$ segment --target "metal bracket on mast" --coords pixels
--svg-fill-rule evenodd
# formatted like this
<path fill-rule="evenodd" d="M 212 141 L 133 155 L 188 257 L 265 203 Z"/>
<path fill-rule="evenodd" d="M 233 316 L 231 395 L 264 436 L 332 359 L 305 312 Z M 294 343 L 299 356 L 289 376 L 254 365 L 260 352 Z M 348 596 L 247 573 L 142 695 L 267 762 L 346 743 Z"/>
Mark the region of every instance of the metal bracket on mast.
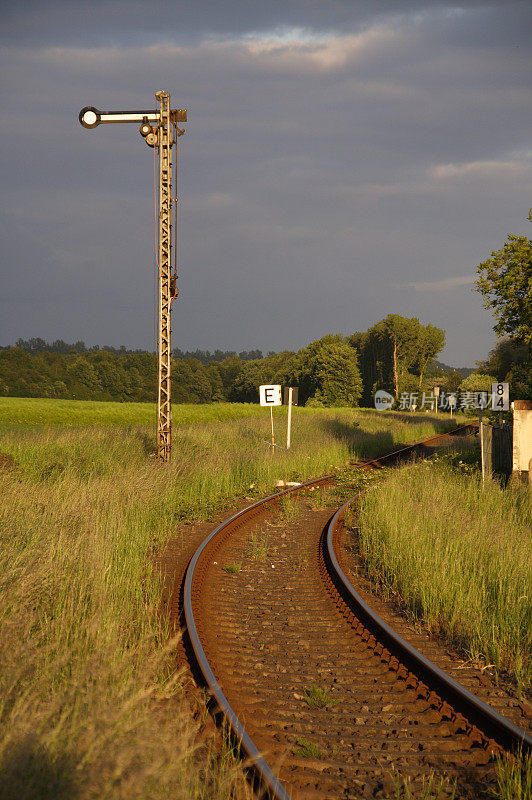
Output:
<path fill-rule="evenodd" d="M 170 109 L 170 93 L 158 90 L 155 95 L 160 107 L 155 111 L 118 111 L 102 112 L 90 105 L 80 111 L 79 120 L 84 127 L 91 129 L 101 124 L 132 122 L 140 123 L 140 132 L 149 146 L 158 148 L 158 250 L 157 254 L 158 276 L 158 398 L 157 415 L 157 455 L 162 462 L 170 460 L 171 451 L 171 304 L 178 294 L 176 273 L 172 274 L 172 252 L 176 247 L 177 230 L 172 230 L 171 215 L 172 203 L 177 204 L 177 197 L 172 199 L 172 148 L 175 140 L 172 135 L 172 125 L 178 138 L 185 131 L 177 127 L 177 122 L 187 122 L 187 113 L 185 109 Z"/>

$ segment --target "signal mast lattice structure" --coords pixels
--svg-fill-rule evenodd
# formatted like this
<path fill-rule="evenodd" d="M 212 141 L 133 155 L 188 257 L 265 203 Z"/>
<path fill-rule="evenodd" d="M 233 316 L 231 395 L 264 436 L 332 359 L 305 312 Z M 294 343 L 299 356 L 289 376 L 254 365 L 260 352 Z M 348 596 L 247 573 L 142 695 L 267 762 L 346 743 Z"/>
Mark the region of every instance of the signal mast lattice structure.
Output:
<path fill-rule="evenodd" d="M 171 303 L 178 295 L 176 261 L 172 269 L 172 254 L 177 254 L 177 225 L 172 226 L 172 203 L 176 209 L 175 220 L 177 224 L 177 198 L 172 196 L 172 149 L 178 137 L 185 132 L 176 123 L 188 121 L 186 109 L 170 109 L 170 93 L 163 90 L 155 93 L 159 108 L 154 111 L 116 111 L 102 112 L 91 106 L 83 108 L 78 116 L 81 125 L 89 129 L 108 123 L 140 123 L 139 132 L 149 146 L 156 148 L 158 164 L 158 226 L 157 249 L 158 284 L 158 392 L 157 415 L 157 454 L 160 461 L 167 462 L 171 454 Z"/>

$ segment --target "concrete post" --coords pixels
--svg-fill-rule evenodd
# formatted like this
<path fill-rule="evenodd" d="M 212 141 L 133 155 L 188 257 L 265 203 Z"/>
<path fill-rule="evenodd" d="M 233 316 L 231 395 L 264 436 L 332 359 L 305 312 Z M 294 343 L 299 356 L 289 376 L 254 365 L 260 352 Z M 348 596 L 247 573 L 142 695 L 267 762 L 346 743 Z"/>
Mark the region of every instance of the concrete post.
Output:
<path fill-rule="evenodd" d="M 512 403 L 514 419 L 513 430 L 513 468 L 512 477 L 525 483 L 531 480 L 530 471 L 532 461 L 532 401 L 521 400 L 517 400 Z"/>

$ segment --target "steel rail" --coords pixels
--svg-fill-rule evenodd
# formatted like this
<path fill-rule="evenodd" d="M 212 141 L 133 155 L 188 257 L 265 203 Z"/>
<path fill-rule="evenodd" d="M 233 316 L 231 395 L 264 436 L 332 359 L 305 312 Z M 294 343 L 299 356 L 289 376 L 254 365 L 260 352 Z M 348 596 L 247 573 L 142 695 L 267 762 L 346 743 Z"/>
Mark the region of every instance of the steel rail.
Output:
<path fill-rule="evenodd" d="M 201 641 L 194 616 L 192 599 L 196 568 L 200 559 L 211 542 L 238 524 L 243 524 L 245 518 L 278 501 L 282 496 L 330 483 L 336 478 L 332 473 L 276 493 L 254 503 L 233 515 L 222 523 L 204 540 L 191 559 L 187 568 L 184 587 L 184 611 L 188 634 L 197 664 L 208 687 L 219 708 L 225 716 L 233 734 L 251 762 L 262 789 L 274 800 L 293 800 L 287 791 L 263 757 L 226 697 L 210 665 Z M 418 447 L 429 446 L 439 440 L 454 435 L 466 435 L 477 427 L 473 424 L 467 424 L 427 439 L 415 442 L 383 456 L 356 465 L 359 469 L 377 468 L 412 453 Z M 330 562 L 335 565 L 335 574 L 343 576 L 342 583 L 349 594 L 359 600 L 361 610 L 365 606 L 372 616 L 377 618 L 356 592 L 341 569 L 332 548 Z M 344 504 L 336 513 L 330 523 L 327 538 L 328 543 L 332 523 L 337 521 L 344 509 L 362 493 L 360 493 Z M 406 646 L 419 656 L 420 663 L 427 662 L 432 668 L 446 677 L 452 684 L 456 684 L 405 642 Z M 528 741 L 527 734 L 505 719 L 510 729 L 514 729 L 522 741 Z M 399 640 L 400 638 L 381 620 L 382 629 L 387 629 Z M 490 713 L 499 717 L 493 710 L 486 706 Z M 462 686 L 460 691 L 468 693 Z"/>
<path fill-rule="evenodd" d="M 489 706 L 448 675 L 397 634 L 362 598 L 356 591 L 340 566 L 334 547 L 334 535 L 339 522 L 346 508 L 360 497 L 367 490 L 363 490 L 348 500 L 333 516 L 328 526 L 326 538 L 326 561 L 336 586 L 344 601 L 370 630 L 376 631 L 378 637 L 397 658 L 432 688 L 446 701 L 478 727 L 483 733 L 487 734 L 506 750 L 517 752 L 532 752 L 532 737 L 523 730 Z"/>

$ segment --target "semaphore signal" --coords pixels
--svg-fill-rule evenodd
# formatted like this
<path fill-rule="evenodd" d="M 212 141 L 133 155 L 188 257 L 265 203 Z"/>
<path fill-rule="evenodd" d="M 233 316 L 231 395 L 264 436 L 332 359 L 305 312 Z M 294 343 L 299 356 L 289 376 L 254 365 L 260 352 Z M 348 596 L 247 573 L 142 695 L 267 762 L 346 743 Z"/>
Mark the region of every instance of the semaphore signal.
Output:
<path fill-rule="evenodd" d="M 177 197 L 172 197 L 172 148 L 184 131 L 178 127 L 177 122 L 187 122 L 187 109 L 170 109 L 170 93 L 158 90 L 154 95 L 160 106 L 155 110 L 133 111 L 101 111 L 91 106 L 84 107 L 79 114 L 79 121 L 84 128 L 93 129 L 101 124 L 118 123 L 139 123 L 139 132 L 149 146 L 156 148 L 158 165 L 158 234 L 157 238 L 158 294 L 158 391 L 157 418 L 157 454 L 160 461 L 167 462 L 171 454 L 171 303 L 178 295 L 176 262 L 172 269 L 172 255 L 177 253 L 177 225 L 172 226 L 172 203 L 176 211 L 175 219 L 177 223 Z"/>

